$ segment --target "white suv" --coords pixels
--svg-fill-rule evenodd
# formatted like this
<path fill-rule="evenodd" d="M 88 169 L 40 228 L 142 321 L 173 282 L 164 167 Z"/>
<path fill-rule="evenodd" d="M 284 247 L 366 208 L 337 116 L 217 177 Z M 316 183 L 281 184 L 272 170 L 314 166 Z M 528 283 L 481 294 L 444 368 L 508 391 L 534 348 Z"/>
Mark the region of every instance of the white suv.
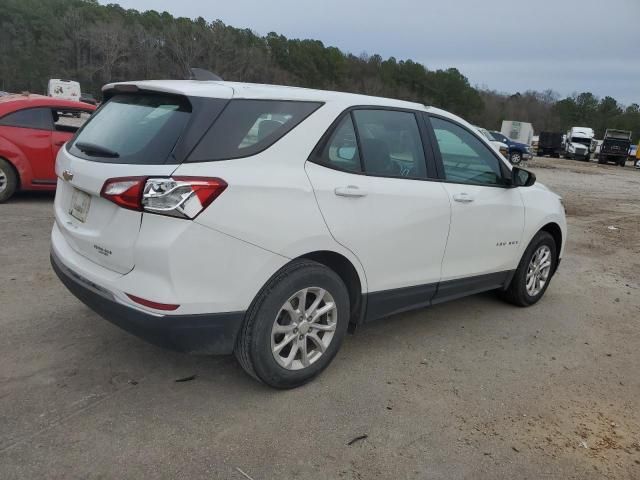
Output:
<path fill-rule="evenodd" d="M 303 384 L 323 370 L 336 354 L 349 327 L 401 312 L 493 289 L 520 307 L 534 304 L 542 297 L 560 261 L 566 237 L 565 214 L 559 197 L 535 181 L 533 174 L 511 166 L 469 123 L 444 111 L 414 103 L 350 94 L 285 87 L 211 81 L 141 81 L 106 85 L 103 92 L 107 101 L 58 155 L 56 169 L 58 178 L 51 254 L 54 270 L 72 293 L 107 320 L 158 345 L 192 353 L 235 354 L 248 373 L 273 387 L 288 388 Z"/>

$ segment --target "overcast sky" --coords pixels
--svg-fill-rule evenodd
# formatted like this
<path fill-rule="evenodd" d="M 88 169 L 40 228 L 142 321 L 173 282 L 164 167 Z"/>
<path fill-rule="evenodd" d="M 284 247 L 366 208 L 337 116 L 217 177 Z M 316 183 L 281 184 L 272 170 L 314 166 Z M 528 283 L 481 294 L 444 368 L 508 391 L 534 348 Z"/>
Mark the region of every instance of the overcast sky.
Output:
<path fill-rule="evenodd" d="M 102 3 L 118 3 L 127 9 L 168 11 L 175 16 L 195 17 L 201 16 L 210 21 L 217 19 L 235 27 L 251 29 L 261 35 L 274 31 L 290 38 L 312 38 L 355 54 L 362 52 L 418 61 L 430 69 L 455 67 L 468 77 L 472 85 L 513 93 L 530 89 L 542 90 L 550 88 L 565 96 L 575 92 L 590 91 L 599 96 L 611 95 L 623 104 L 640 103 L 640 0 L 335 0 L 240 0 L 214 1 L 192 0 L 101 0 Z"/>

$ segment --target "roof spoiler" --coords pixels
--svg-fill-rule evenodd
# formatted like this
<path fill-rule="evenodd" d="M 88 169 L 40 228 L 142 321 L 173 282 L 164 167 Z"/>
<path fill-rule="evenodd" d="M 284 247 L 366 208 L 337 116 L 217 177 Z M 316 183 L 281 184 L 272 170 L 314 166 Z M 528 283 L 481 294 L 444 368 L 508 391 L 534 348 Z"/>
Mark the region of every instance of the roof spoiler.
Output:
<path fill-rule="evenodd" d="M 222 78 L 216 74 L 204 69 L 198 68 L 190 68 L 189 70 L 190 74 L 188 80 L 206 81 L 222 81 Z"/>

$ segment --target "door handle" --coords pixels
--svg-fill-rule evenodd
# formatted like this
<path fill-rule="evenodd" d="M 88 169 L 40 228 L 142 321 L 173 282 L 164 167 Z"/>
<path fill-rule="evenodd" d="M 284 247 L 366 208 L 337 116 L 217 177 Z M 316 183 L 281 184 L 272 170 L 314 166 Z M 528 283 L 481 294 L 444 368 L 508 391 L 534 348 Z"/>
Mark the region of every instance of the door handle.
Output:
<path fill-rule="evenodd" d="M 361 189 L 357 186 L 353 185 L 347 185 L 349 186 L 339 187 L 335 188 L 334 192 L 337 196 L 348 197 L 363 197 L 367 195 L 367 190 Z"/>
<path fill-rule="evenodd" d="M 468 194 L 463 192 L 464 193 L 454 194 L 453 197 L 454 201 L 461 203 L 472 203 L 475 199 Z"/>

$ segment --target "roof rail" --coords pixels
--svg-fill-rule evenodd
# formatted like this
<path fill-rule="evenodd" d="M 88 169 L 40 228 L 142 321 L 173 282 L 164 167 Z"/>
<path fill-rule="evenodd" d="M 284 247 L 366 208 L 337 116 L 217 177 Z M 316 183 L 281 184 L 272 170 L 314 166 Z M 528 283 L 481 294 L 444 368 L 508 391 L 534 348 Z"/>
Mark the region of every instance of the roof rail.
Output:
<path fill-rule="evenodd" d="M 221 77 L 207 70 L 199 68 L 190 68 L 189 71 L 190 73 L 189 80 L 208 81 L 222 81 Z"/>

